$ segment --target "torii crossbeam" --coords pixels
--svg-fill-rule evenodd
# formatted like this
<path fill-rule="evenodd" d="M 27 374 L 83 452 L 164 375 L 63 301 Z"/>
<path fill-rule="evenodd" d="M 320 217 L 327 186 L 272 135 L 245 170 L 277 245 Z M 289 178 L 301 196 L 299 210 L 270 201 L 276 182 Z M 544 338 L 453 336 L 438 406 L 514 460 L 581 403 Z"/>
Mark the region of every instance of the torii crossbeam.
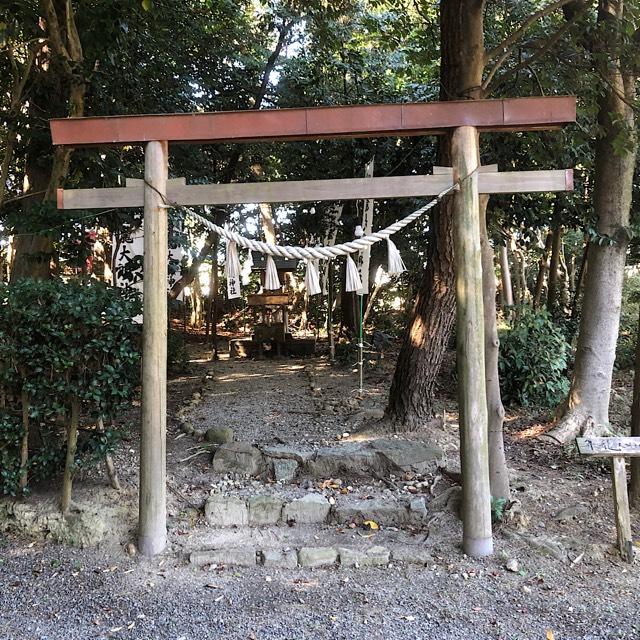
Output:
<path fill-rule="evenodd" d="M 253 111 L 58 119 L 51 121 L 53 144 L 70 146 L 145 145 L 145 184 L 115 189 L 59 190 L 58 206 L 64 209 L 144 206 L 144 301 L 142 395 L 138 546 L 143 555 L 155 555 L 166 547 L 166 450 L 167 212 L 165 200 L 185 205 L 254 202 L 282 202 L 434 195 L 467 175 L 454 196 L 454 239 L 455 247 L 461 451 L 463 478 L 463 549 L 471 556 L 485 556 L 493 553 L 488 458 L 487 412 L 484 363 L 484 331 L 480 242 L 479 193 L 493 193 L 572 190 L 571 170 L 504 173 L 476 171 L 479 166 L 479 133 L 556 129 L 576 120 L 576 98 L 562 96 L 496 100 L 348 106 Z M 434 175 L 241 185 L 168 185 L 168 143 L 207 143 L 312 140 L 333 138 L 431 135 L 452 134 L 452 169 L 439 169 Z"/>

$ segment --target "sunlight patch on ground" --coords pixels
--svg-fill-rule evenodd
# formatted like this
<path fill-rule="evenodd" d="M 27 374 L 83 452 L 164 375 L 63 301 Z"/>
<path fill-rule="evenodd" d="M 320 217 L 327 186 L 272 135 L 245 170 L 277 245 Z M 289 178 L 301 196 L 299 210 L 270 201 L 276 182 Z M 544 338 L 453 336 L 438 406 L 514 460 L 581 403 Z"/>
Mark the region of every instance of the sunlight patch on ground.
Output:
<path fill-rule="evenodd" d="M 548 428 L 548 424 L 537 424 L 531 426 L 516 433 L 515 433 L 513 437 L 518 440 L 524 440 L 532 438 L 536 438 L 545 433 Z"/>

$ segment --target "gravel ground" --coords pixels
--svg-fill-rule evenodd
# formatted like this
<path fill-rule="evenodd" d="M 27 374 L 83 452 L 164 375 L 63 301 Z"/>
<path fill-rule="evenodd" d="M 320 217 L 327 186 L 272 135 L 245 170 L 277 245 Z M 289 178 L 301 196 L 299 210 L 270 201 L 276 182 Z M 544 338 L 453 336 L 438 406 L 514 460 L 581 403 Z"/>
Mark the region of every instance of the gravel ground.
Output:
<path fill-rule="evenodd" d="M 640 638 L 637 580 L 617 566 L 604 566 L 597 569 L 598 590 L 584 588 L 589 571 L 558 566 L 552 573 L 529 578 L 502 570 L 498 560 L 480 562 L 462 558 L 440 560 L 436 568 L 338 569 L 279 571 L 244 569 L 212 572 L 185 566 L 167 567 L 161 563 L 128 559 L 121 554 L 36 545 L 5 553 L 0 575 L 0 637 L 4 640 L 66 640 L 104 638 L 195 640 L 223 638 L 243 640 L 321 638 L 339 639 L 366 638 L 392 640 L 459 639 L 544 639 L 550 629 L 558 640 Z"/>
<path fill-rule="evenodd" d="M 580 462 L 575 455 L 538 442 L 534 436 L 544 428 L 545 416 L 526 413 L 508 415 L 506 445 L 514 492 L 523 511 L 517 525 L 509 522 L 496 531 L 496 554 L 483 561 L 468 559 L 459 550 L 460 522 L 449 512 L 431 522 L 427 541 L 434 563 L 425 568 L 394 566 L 383 569 L 272 570 L 268 569 L 199 569 L 187 564 L 184 552 L 193 543 L 207 545 L 207 528 L 187 500 L 198 505 L 221 480 L 212 474 L 209 457 L 200 456 L 181 463 L 198 447 L 194 439 L 182 435 L 176 422 L 169 421 L 168 455 L 170 532 L 173 547 L 160 559 L 130 558 L 123 550 L 131 535 L 123 525 L 102 548 L 83 550 L 0 535 L 0 640 L 62 640 L 111 638 L 193 640 L 225 638 L 250 640 L 318 638 L 427 639 L 583 640 L 619 638 L 640 639 L 639 563 L 628 567 L 606 548 L 615 539 L 609 473 L 605 465 Z M 215 383 L 191 415 L 199 431 L 211 426 L 233 426 L 239 439 L 312 444 L 332 442 L 353 424 L 354 414 L 382 406 L 390 371 L 370 375 L 364 403 L 354 395 L 354 376 L 349 370 L 331 369 L 322 360 L 206 363 L 201 357 L 192 374 L 170 382 L 170 413 L 198 387 L 205 372 L 213 373 Z M 137 444 L 133 439 L 115 456 L 126 493 L 135 502 Z M 531 536 L 553 538 L 565 546 L 567 563 L 545 556 L 513 534 L 517 530 Z M 458 434 L 451 400 L 447 399 L 447 421 L 436 437 L 454 461 Z M 93 477 L 77 483 L 78 498 L 90 483 L 93 499 L 105 480 Z M 553 514 L 572 505 L 581 506 L 577 516 L 560 522 Z M 103 490 L 104 501 L 124 500 L 116 493 Z M 517 571 L 505 570 L 507 559 L 517 559 Z M 383 530 L 377 539 L 384 544 L 389 540 Z M 376 492 L 367 482 L 362 491 Z M 449 482 L 444 478 L 438 492 Z"/>

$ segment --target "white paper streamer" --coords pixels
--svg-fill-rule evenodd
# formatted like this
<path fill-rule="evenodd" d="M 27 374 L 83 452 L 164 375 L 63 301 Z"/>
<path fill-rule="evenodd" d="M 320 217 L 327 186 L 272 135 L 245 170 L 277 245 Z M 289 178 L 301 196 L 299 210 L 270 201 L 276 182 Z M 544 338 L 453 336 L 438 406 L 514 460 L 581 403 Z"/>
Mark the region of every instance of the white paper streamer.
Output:
<path fill-rule="evenodd" d="M 228 299 L 241 298 L 240 277 L 240 265 L 238 255 L 237 246 L 235 242 L 227 240 L 226 247 L 225 276 L 227 280 L 227 289 Z"/>
<path fill-rule="evenodd" d="M 405 265 L 401 257 L 400 253 L 395 244 L 390 238 L 387 239 L 388 259 L 388 266 L 387 273 L 390 275 L 403 273 L 406 269 Z"/>
<path fill-rule="evenodd" d="M 352 257 L 349 254 L 346 259 L 346 284 L 345 291 L 350 292 L 357 291 L 362 288 L 362 283 L 357 266 Z"/>
<path fill-rule="evenodd" d="M 306 260 L 305 287 L 309 295 L 314 295 L 322 293 L 319 281 L 318 260 Z"/>
<path fill-rule="evenodd" d="M 267 258 L 266 265 L 265 282 L 264 289 L 271 291 L 280 289 L 282 285 L 279 280 L 276 266 L 272 256 L 268 255 Z"/>

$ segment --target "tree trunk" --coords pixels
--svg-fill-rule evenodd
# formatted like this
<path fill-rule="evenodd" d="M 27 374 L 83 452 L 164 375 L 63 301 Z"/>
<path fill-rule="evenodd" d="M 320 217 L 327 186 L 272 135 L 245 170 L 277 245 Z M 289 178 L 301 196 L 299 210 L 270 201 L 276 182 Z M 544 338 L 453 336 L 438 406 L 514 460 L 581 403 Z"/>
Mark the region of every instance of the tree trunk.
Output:
<path fill-rule="evenodd" d="M 539 309 L 540 305 L 546 277 L 549 267 L 549 253 L 551 250 L 553 242 L 553 232 L 549 231 L 546 236 L 545 243 L 539 264 L 538 274 L 534 291 L 533 302 L 533 309 Z"/>
<path fill-rule="evenodd" d="M 23 494 L 25 490 L 28 482 L 29 427 L 29 423 L 30 403 L 28 393 L 23 390 L 21 396 L 23 432 L 21 445 L 20 466 L 20 471 L 19 488 Z"/>
<path fill-rule="evenodd" d="M 489 466 L 491 495 L 496 498 L 510 498 L 509 479 L 504 450 L 503 427 L 505 412 L 501 399 L 498 368 L 499 342 L 497 327 L 496 292 L 496 281 L 494 261 L 494 251 L 488 237 L 486 219 L 488 196 L 480 196 L 480 231 L 481 237 L 484 322 L 485 371 L 488 426 Z"/>
<path fill-rule="evenodd" d="M 209 296 L 208 321 L 208 329 L 210 330 L 212 353 L 212 360 L 218 360 L 218 335 L 217 331 L 218 315 L 219 268 L 218 255 L 219 236 L 216 234 L 212 249 L 212 263 L 210 279 Z"/>
<path fill-rule="evenodd" d="M 624 1 L 600 0 L 598 18 L 605 40 L 597 43 L 599 48 L 597 62 L 600 74 L 605 80 L 599 100 L 599 124 L 603 135 L 596 141 L 595 159 L 594 210 L 598 218 L 597 231 L 611 240 L 603 243 L 591 242 L 589 249 L 589 267 L 586 272 L 584 296 L 572 383 L 563 418 L 547 436 L 564 444 L 572 439 L 592 421 L 597 431 L 605 431 L 609 421 L 608 410 L 622 298 L 622 288 L 627 247 L 629 239 L 629 221 L 637 146 L 634 112 L 632 105 L 635 98 L 635 73 L 622 68 L 616 37 L 621 28 L 620 22 L 624 19 Z M 623 146 L 618 143 L 624 138 L 628 143 Z"/>
<path fill-rule="evenodd" d="M 639 324 L 635 355 L 634 374 L 633 400 L 631 414 L 631 437 L 640 437 L 640 318 Z M 640 458 L 636 457 L 630 457 L 631 476 L 629 494 L 630 503 L 636 508 L 640 506 Z"/>
<path fill-rule="evenodd" d="M 554 216 L 555 219 L 554 224 L 552 240 L 551 257 L 550 262 L 547 295 L 547 309 L 550 314 L 553 314 L 556 307 L 557 289 L 559 271 L 560 255 L 562 247 L 562 239 L 563 231 L 562 226 L 557 219 L 557 216 Z"/>
<path fill-rule="evenodd" d="M 507 307 L 512 307 L 514 303 L 513 293 L 507 246 L 505 244 L 500 246 L 499 250 L 501 275 L 503 305 Z"/>
<path fill-rule="evenodd" d="M 69 424 L 67 430 L 67 448 L 63 478 L 61 502 L 61 509 L 63 514 L 67 515 L 70 509 L 71 503 L 72 487 L 75 459 L 75 455 L 77 447 L 78 426 L 79 426 L 80 403 L 77 398 L 73 398 L 71 405 L 71 414 Z"/>
<path fill-rule="evenodd" d="M 41 121 L 51 117 L 81 117 L 84 113 L 86 84 L 78 72 L 83 61 L 82 47 L 76 27 L 72 3 L 55 0 L 42 0 L 41 4 L 51 56 L 34 74 L 28 108 L 33 118 Z M 15 281 L 28 277 L 43 279 L 51 277 L 51 259 L 54 253 L 54 237 L 42 234 L 31 234 L 29 208 L 36 206 L 42 201 L 55 201 L 56 191 L 67 176 L 72 150 L 68 147 L 56 147 L 51 158 L 50 139 L 33 134 L 28 140 L 26 156 L 26 172 L 28 180 L 25 191 L 33 193 L 33 198 L 25 199 L 24 225 L 17 226 L 10 280 Z"/>
<path fill-rule="evenodd" d="M 385 413 L 386 422 L 396 431 L 412 431 L 427 423 L 434 415 L 433 404 L 436 382 L 455 318 L 455 279 L 452 224 L 452 198 L 446 198 L 434 211 L 430 226 L 426 265 L 418 290 L 414 307 L 398 358 Z M 440 7 L 441 51 L 441 100 L 480 99 L 484 62 L 483 25 L 484 0 L 442 0 Z M 438 165 L 451 166 L 450 139 L 448 135 L 439 141 Z"/>

